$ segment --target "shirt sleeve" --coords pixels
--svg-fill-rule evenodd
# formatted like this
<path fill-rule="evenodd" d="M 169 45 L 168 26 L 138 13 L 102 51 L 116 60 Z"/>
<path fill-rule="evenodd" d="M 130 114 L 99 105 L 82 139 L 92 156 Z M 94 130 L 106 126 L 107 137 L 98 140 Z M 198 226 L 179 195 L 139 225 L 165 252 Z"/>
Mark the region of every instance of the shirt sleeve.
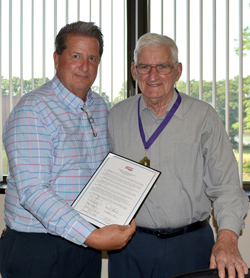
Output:
<path fill-rule="evenodd" d="M 239 178 L 238 167 L 229 139 L 222 122 L 216 112 L 214 112 L 207 123 L 206 133 L 204 132 L 202 139 L 204 162 L 204 180 L 206 187 L 206 195 L 213 201 L 214 215 L 218 225 L 219 229 L 228 229 L 234 231 L 238 236 L 244 225 L 244 217 L 248 210 L 249 206 L 249 201 L 247 195 L 241 187 Z"/>
<path fill-rule="evenodd" d="M 86 239 L 95 228 L 95 227 L 88 222 L 63 199 L 53 190 L 53 185 L 51 167 L 54 162 L 53 157 L 54 150 L 53 147 L 53 137 L 48 127 L 38 116 L 36 112 L 24 106 L 20 106 L 13 110 L 8 121 L 5 126 L 3 134 L 3 140 L 7 155 L 9 164 L 9 179 L 17 192 L 20 204 L 27 211 L 27 215 L 31 214 L 41 223 L 48 233 L 60 236 L 79 245 L 84 245 Z"/>

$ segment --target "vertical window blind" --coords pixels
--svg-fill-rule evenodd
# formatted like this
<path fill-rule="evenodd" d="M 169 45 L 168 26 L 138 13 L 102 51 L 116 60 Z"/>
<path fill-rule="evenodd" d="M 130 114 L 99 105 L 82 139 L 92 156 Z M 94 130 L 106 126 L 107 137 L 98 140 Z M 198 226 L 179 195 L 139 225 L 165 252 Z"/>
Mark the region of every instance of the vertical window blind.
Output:
<path fill-rule="evenodd" d="M 176 85 L 180 91 L 208 102 L 218 111 L 224 123 L 238 161 L 241 181 L 250 181 L 250 72 L 249 68 L 250 60 L 250 52 L 246 45 L 250 43 L 249 19 L 250 11 L 250 0 L 227 0 L 221 1 L 211 0 L 134 0 L 134 8 L 136 15 L 140 14 L 138 2 L 143 1 L 147 2 L 149 31 L 167 35 L 175 40 L 179 48 L 179 61 L 183 63 L 183 75 Z M 1 133 L 7 117 L 22 95 L 51 79 L 55 73 L 53 61 L 54 39 L 60 28 L 67 24 L 78 20 L 95 22 L 101 28 L 104 35 L 104 52 L 96 80 L 92 88 L 102 96 L 110 107 L 127 96 L 127 72 L 130 67 L 127 63 L 127 12 L 127 0 L 0 0 L 0 108 L 2 112 L 0 113 Z M 8 167 L 6 155 L 0 140 L 0 177 L 7 175 Z M 134 25 L 136 37 L 138 25 Z M 137 23 L 143 19 L 137 16 Z"/>

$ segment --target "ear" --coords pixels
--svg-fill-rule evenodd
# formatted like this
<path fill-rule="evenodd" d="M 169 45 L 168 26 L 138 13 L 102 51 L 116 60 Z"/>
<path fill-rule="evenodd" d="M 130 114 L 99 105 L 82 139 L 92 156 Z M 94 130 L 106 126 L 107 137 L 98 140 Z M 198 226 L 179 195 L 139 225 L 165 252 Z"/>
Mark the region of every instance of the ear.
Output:
<path fill-rule="evenodd" d="M 131 67 L 131 72 L 132 76 L 135 81 L 137 80 L 137 75 L 135 66 L 134 62 L 132 62 Z"/>
<path fill-rule="evenodd" d="M 53 55 L 54 60 L 54 64 L 56 71 L 58 70 L 59 58 L 59 54 L 55 51 Z"/>
<path fill-rule="evenodd" d="M 179 62 L 177 65 L 177 69 L 176 80 L 175 81 L 177 82 L 181 76 L 182 72 L 182 63 Z"/>

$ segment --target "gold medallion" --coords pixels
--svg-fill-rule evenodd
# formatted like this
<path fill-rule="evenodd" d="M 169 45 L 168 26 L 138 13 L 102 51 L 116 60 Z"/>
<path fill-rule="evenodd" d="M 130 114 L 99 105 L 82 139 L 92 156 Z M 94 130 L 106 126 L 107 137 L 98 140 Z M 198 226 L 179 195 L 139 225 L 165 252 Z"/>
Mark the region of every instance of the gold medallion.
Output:
<path fill-rule="evenodd" d="M 141 159 L 139 163 L 147 167 L 150 167 L 150 161 L 146 155 L 142 160 Z"/>

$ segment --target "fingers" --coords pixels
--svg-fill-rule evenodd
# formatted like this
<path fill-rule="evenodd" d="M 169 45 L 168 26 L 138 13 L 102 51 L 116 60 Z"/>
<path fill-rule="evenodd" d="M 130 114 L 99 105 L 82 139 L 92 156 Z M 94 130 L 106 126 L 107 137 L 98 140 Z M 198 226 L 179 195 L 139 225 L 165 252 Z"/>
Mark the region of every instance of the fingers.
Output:
<path fill-rule="evenodd" d="M 85 244 L 90 247 L 100 250 L 107 250 L 105 251 L 113 250 L 117 250 L 122 248 L 128 243 L 135 231 L 136 227 L 135 221 L 133 220 L 130 225 L 123 226 L 121 225 L 109 225 L 99 229 L 94 230 L 85 241 Z"/>
<path fill-rule="evenodd" d="M 244 275 L 248 273 L 248 269 L 247 265 L 242 258 L 242 257 L 238 248 L 238 236 L 232 231 L 224 229 L 220 231 L 217 241 L 213 247 L 212 254 L 210 260 L 210 268 L 218 268 L 218 274 L 220 278 L 224 278 L 226 275 L 226 269 L 228 274 L 228 278 L 235 278 L 237 272 L 238 278 L 244 278 Z"/>
<path fill-rule="evenodd" d="M 210 262 L 209 269 L 213 269 L 217 268 L 217 265 L 215 260 L 215 256 L 212 254 L 210 258 Z"/>
<path fill-rule="evenodd" d="M 136 223 L 134 219 L 133 219 L 131 223 L 128 225 L 124 226 L 120 226 L 120 228 L 125 230 L 126 234 L 125 236 L 126 236 L 124 243 L 124 246 L 129 242 L 135 232 L 136 228 Z"/>
<path fill-rule="evenodd" d="M 244 269 L 246 265 L 244 261 L 239 259 L 239 260 L 232 262 L 232 261 L 227 263 L 226 267 L 228 272 L 228 278 L 232 278 L 236 277 L 236 272 L 238 276 L 238 278 L 244 278 Z M 223 271 L 221 270 L 220 270 L 221 272 Z"/>
<path fill-rule="evenodd" d="M 240 259 L 236 261 L 235 260 L 233 264 L 235 269 L 236 269 L 237 273 L 239 278 L 244 277 L 244 274 L 248 274 L 248 267 L 246 263 L 245 264 L 244 260 L 241 259 L 240 261 Z"/>
<path fill-rule="evenodd" d="M 210 264 L 209 268 L 212 269 L 217 268 L 218 270 L 218 276 L 221 278 L 225 278 L 226 276 L 226 271 L 227 269 L 228 278 L 235 278 L 237 273 L 238 278 L 242 278 L 246 277 L 243 275 L 248 274 L 248 267 L 246 263 L 244 261 L 241 256 L 236 259 L 228 258 L 225 253 L 221 252 L 216 257 L 212 255 L 210 259 Z"/>
<path fill-rule="evenodd" d="M 133 219 L 129 226 L 130 226 L 130 229 L 132 233 L 134 233 L 136 229 L 136 223 L 134 219 Z"/>
<path fill-rule="evenodd" d="M 226 273 L 225 269 L 227 269 L 228 274 L 228 278 L 232 278 L 235 277 L 235 270 L 233 265 L 231 261 L 231 263 L 226 263 L 223 261 L 218 261 L 217 264 L 218 271 L 218 275 L 220 278 L 224 278 L 226 275 Z"/>

